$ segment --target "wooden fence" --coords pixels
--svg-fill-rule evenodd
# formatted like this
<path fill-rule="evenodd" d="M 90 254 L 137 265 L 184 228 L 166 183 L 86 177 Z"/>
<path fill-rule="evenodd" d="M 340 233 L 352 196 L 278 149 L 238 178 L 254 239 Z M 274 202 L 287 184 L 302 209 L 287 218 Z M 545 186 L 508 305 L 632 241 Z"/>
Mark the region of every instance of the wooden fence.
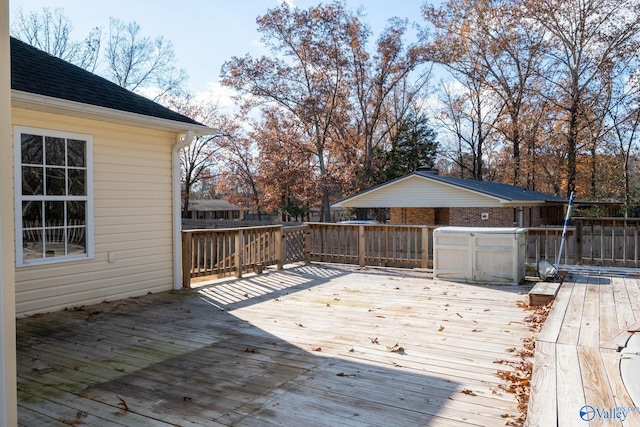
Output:
<path fill-rule="evenodd" d="M 348 264 L 429 269 L 433 267 L 433 232 L 436 226 L 335 224 L 329 223 L 307 223 L 296 227 L 269 226 L 223 229 L 183 231 L 183 286 L 189 287 L 191 278 L 208 276 L 221 277 L 235 274 L 238 278 L 246 271 L 259 271 L 266 266 L 275 265 L 280 269 L 284 263 L 300 261 L 315 262 L 331 262 Z M 560 264 L 632 267 L 640 266 L 640 219 L 606 218 L 575 218 L 568 230 Z M 556 263 L 563 231 L 561 227 L 527 228 L 527 250 L 525 260 L 528 265 L 535 265 L 541 258 Z"/>

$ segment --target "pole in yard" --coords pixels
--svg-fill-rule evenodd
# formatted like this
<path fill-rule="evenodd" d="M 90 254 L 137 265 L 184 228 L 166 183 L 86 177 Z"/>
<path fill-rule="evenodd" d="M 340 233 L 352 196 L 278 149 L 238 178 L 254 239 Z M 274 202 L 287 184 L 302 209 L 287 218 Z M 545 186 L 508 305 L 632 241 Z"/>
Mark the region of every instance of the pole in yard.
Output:
<path fill-rule="evenodd" d="M 570 195 L 569 204 L 566 215 L 564 223 L 560 246 L 559 251 L 557 256 L 556 265 L 559 265 L 561 258 L 566 238 L 566 233 L 571 212 L 573 202 L 574 198 L 574 192 L 572 191 Z"/>

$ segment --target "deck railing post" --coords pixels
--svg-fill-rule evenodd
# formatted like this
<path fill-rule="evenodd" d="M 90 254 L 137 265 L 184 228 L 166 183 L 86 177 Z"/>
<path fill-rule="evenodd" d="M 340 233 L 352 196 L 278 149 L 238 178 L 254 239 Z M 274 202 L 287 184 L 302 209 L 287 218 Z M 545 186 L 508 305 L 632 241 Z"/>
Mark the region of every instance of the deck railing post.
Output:
<path fill-rule="evenodd" d="M 278 226 L 274 232 L 275 244 L 275 252 L 277 269 L 279 270 L 283 269 L 283 262 L 285 255 L 283 251 L 286 246 L 283 242 L 284 235 L 283 230 L 283 226 Z"/>
<path fill-rule="evenodd" d="M 582 265 L 583 251 L 583 221 L 583 219 L 576 220 L 575 240 L 576 246 L 576 260 L 575 258 L 576 265 Z"/>
<path fill-rule="evenodd" d="M 182 289 L 190 289 L 191 270 L 192 260 L 192 256 L 191 233 L 183 230 L 181 239 L 182 249 Z"/>
<path fill-rule="evenodd" d="M 311 237 L 311 225 L 309 224 L 305 224 L 304 227 L 304 237 L 305 235 L 304 242 L 304 262 L 308 265 L 311 261 L 311 246 L 312 248 L 311 242 L 312 244 Z"/>
<path fill-rule="evenodd" d="M 364 267 L 366 258 L 366 244 L 365 225 L 358 225 L 358 262 L 360 267 Z"/>
<path fill-rule="evenodd" d="M 422 247 L 421 268 L 426 269 L 430 268 L 429 267 L 429 227 L 423 227 L 422 229 L 421 238 L 422 242 L 421 243 Z"/>
<path fill-rule="evenodd" d="M 240 228 L 237 232 L 235 236 L 235 250 L 236 272 L 236 278 L 242 278 L 243 262 L 244 262 L 243 257 L 244 245 L 243 232 Z"/>

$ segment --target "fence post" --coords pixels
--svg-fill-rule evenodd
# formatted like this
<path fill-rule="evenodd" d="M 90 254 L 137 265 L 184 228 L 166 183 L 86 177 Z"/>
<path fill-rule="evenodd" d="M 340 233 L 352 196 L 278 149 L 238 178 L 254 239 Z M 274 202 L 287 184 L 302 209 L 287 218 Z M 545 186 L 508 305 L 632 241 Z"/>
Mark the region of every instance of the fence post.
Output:
<path fill-rule="evenodd" d="M 243 236 L 243 232 L 240 228 L 237 232 L 235 236 L 235 246 L 236 276 L 238 278 L 242 278 L 243 262 L 243 256 L 244 246 L 243 248 L 244 241 Z"/>
<path fill-rule="evenodd" d="M 366 251 L 366 244 L 365 225 L 358 225 L 358 262 L 360 267 L 365 267 Z"/>
<path fill-rule="evenodd" d="M 283 269 L 284 252 L 284 248 L 286 248 L 286 244 L 283 244 L 284 235 L 283 230 L 283 226 L 278 226 L 274 232 L 275 244 L 275 252 L 277 265 L 277 269 L 279 270 Z"/>
<path fill-rule="evenodd" d="M 579 218 L 576 222 L 575 240 L 576 242 L 576 265 L 582 265 L 583 253 L 583 220 Z"/>
<path fill-rule="evenodd" d="M 182 289 L 190 289 L 191 269 L 192 248 L 191 241 L 191 233 L 183 230 L 181 239 L 182 245 L 181 251 L 182 253 Z"/>
<path fill-rule="evenodd" d="M 422 241 L 422 255 L 421 266 L 424 270 L 429 268 L 429 227 L 423 227 L 421 235 Z"/>

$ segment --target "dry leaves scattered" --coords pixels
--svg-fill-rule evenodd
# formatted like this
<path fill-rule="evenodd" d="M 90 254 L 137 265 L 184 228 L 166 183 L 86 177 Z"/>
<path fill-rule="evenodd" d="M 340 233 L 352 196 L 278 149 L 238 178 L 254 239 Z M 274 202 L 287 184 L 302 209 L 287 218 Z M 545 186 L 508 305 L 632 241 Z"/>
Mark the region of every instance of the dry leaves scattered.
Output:
<path fill-rule="evenodd" d="M 518 402 L 518 409 L 519 413 L 517 416 L 503 415 L 505 419 L 505 425 L 512 426 L 523 426 L 526 418 L 530 393 L 530 384 L 533 366 L 532 362 L 535 352 L 535 338 L 541 329 L 551 309 L 553 302 L 544 306 L 530 307 L 526 302 L 518 301 L 516 305 L 532 313 L 525 317 L 524 321 L 533 333 L 531 337 L 524 340 L 522 349 L 511 348 L 506 350 L 508 352 L 518 356 L 521 360 L 517 361 L 500 360 L 493 362 L 508 365 L 513 369 L 507 370 L 498 370 L 496 375 L 506 382 L 506 385 L 500 385 L 500 388 L 510 393 L 514 394 Z"/>

